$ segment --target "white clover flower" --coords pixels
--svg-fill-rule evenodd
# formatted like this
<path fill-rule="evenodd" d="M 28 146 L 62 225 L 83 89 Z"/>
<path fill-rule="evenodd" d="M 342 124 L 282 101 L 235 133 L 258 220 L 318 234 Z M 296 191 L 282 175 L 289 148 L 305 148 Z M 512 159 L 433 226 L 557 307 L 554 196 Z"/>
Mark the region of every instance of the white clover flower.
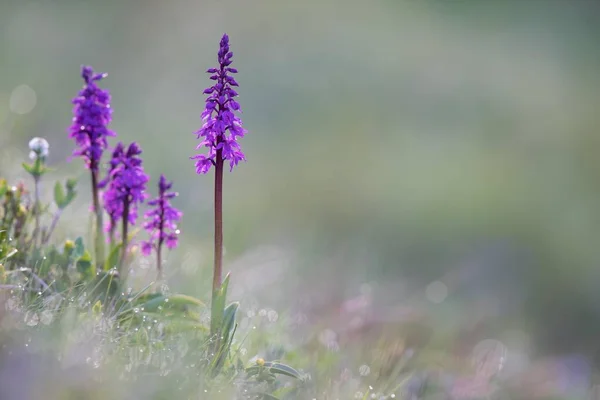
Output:
<path fill-rule="evenodd" d="M 29 143 L 29 147 L 31 151 L 29 157 L 33 160 L 39 157 L 43 159 L 47 157 L 49 153 L 49 144 L 47 140 L 39 137 L 34 137 L 36 138 L 31 139 Z"/>

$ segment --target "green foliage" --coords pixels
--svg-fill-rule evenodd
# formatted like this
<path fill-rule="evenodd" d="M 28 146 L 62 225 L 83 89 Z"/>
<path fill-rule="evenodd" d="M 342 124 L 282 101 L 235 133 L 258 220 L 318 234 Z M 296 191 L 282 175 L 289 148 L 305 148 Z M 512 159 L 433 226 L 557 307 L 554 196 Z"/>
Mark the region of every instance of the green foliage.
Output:
<path fill-rule="evenodd" d="M 58 208 L 62 210 L 68 206 L 75 198 L 77 193 L 75 190 L 76 180 L 72 179 L 68 179 L 65 185 L 65 189 L 64 189 L 60 182 L 56 181 L 54 188 L 54 201 Z M 65 192 L 66 188 L 66 194 Z"/>
<path fill-rule="evenodd" d="M 4 179 L 0 183 L 0 193 L 3 193 L 0 197 L 0 231 L 2 231 L 5 239 L 9 241 L 14 248 L 23 251 L 30 247 L 31 236 L 29 235 L 27 223 L 30 221 L 31 206 L 26 200 L 26 190 L 24 185 L 20 184 L 16 186 L 9 186 Z"/>
<path fill-rule="evenodd" d="M 288 365 L 276 362 L 267 362 L 259 358 L 259 361 L 254 365 L 247 368 L 246 371 L 248 377 L 256 377 L 257 380 L 265 379 L 268 380 L 274 380 L 277 374 L 286 376 L 301 380 L 305 378 L 295 369 Z"/>
<path fill-rule="evenodd" d="M 12 318 L 23 319 L 26 325 L 11 327 L 10 333 L 22 329 L 56 333 L 56 340 L 47 346 L 59 358 L 73 343 L 73 336 L 90 326 L 94 328 L 83 335 L 99 343 L 106 339 L 112 345 L 101 347 L 105 357 L 117 362 L 122 375 L 134 379 L 145 374 L 162 374 L 169 370 L 180 389 L 192 393 L 201 388 L 204 393 L 237 392 L 235 382 L 241 382 L 242 398 L 278 399 L 290 389 L 281 387 L 278 377 L 294 379 L 303 383 L 303 374 L 281 362 L 261 362 L 248 368 L 235 338 L 238 326 L 237 322 L 240 302 L 227 302 L 230 275 L 226 276 L 220 288 L 213 294 L 209 311 L 201 299 L 183 294 L 150 291 L 151 284 L 139 291 L 123 290 L 127 277 L 119 273 L 122 254 L 124 250 L 123 243 L 112 243 L 108 257 L 99 266 L 83 237 L 66 240 L 60 245 L 52 241 L 52 234 L 63 212 L 76 198 L 76 179 L 69 179 L 64 183 L 56 182 L 53 187 L 53 200 L 56 212 L 48 219 L 50 204 L 42 204 L 39 191 L 41 178 L 49 171 L 44 157 L 38 157 L 31 164 L 23 162 L 23 167 L 33 178 L 33 191 L 21 182 L 11 187 L 5 179 L 0 179 L 0 286 L 0 290 L 9 290 Z M 130 243 L 140 230 L 134 227 L 128 235 Z M 129 251 L 124 257 L 126 263 L 131 262 L 135 254 Z M 210 323 L 205 318 L 210 310 Z M 189 370 L 197 371 L 191 376 Z"/>
<path fill-rule="evenodd" d="M 211 306 L 211 333 L 216 334 L 219 332 L 223 322 L 223 317 L 226 301 L 227 292 L 230 278 L 230 274 L 227 274 L 221 286 L 213 295 Z"/>
<path fill-rule="evenodd" d="M 111 248 L 108 258 L 105 260 L 104 267 L 104 271 L 107 271 L 113 268 L 117 268 L 119 260 L 120 252 L 121 254 L 122 243 L 119 243 Z"/>
<path fill-rule="evenodd" d="M 22 165 L 26 172 L 36 179 L 38 179 L 45 174 L 51 170 L 45 165 L 42 159 L 36 158 L 31 164 L 23 162 Z"/>
<path fill-rule="evenodd" d="M 234 333 L 236 328 L 235 321 L 239 304 L 235 302 L 225 307 L 230 276 L 231 275 L 227 274 L 220 288 L 213 293 L 211 307 L 211 318 L 210 325 L 211 341 L 210 352 L 213 354 L 210 366 L 212 376 L 218 375 L 223 368 L 229 355 Z"/>
<path fill-rule="evenodd" d="M 282 332 L 257 330 L 239 340 L 238 321 L 241 304 L 227 301 L 230 275 L 226 276 L 220 288 L 213 294 L 210 311 L 202 300 L 185 294 L 150 292 L 151 284 L 139 291 L 123 294 L 124 281 L 115 268 L 122 250 L 121 242 L 113 245 L 104 265 L 97 269 L 88 243 L 81 237 L 66 241 L 59 246 L 53 243 L 39 244 L 31 242 L 31 210 L 24 201 L 25 186 L 8 187 L 5 181 L 0 181 L 0 191 L 3 208 L 2 222 L 8 229 L 0 231 L 0 284 L 11 289 L 11 304 L 17 304 L 11 314 L 25 322 L 24 332 L 56 332 L 56 339 L 46 346 L 58 358 L 68 354 L 70 348 L 81 344 L 74 337 L 89 337 L 91 347 L 100 349 L 102 356 L 101 368 L 116 372 L 122 381 L 134 384 L 149 376 L 153 380 L 160 381 L 165 393 L 181 397 L 206 398 L 236 397 L 244 400 L 314 398 L 314 394 L 332 390 L 332 381 L 338 378 L 342 356 L 321 346 L 314 350 L 300 349 L 279 351 L 267 361 L 255 356 L 267 354 L 281 339 Z M 430 370 L 432 362 L 426 352 L 414 362 L 408 364 L 405 359 L 396 364 L 387 380 L 365 378 L 360 381 L 360 390 L 353 386 L 336 386 L 340 398 L 391 398 L 390 394 L 403 392 L 417 372 Z M 58 209 L 72 201 L 61 185 L 55 185 L 54 200 Z M 444 391 L 442 385 L 432 381 L 424 385 L 423 393 L 434 396 Z M 328 377 L 314 382 L 304 371 L 294 368 L 289 364 L 305 366 L 317 377 Z M 21 233 L 15 241 L 16 223 L 21 217 Z M 209 324 L 206 318 L 208 310 L 212 317 Z M 373 362 L 373 370 L 382 367 Z M 370 389 L 376 381 L 378 389 Z M 13 327 L 11 332 L 22 332 Z"/>
<path fill-rule="evenodd" d="M 166 295 L 157 293 L 155 294 L 151 294 L 146 297 L 140 297 L 136 303 L 136 305 L 145 308 L 146 311 L 151 312 L 160 312 L 158 311 L 167 312 L 173 311 L 180 312 L 187 312 L 191 309 L 202 307 L 204 307 L 204 303 L 200 300 L 193 297 L 181 294 Z"/>
<path fill-rule="evenodd" d="M 115 269 L 112 269 L 107 271 L 101 271 L 97 272 L 95 280 L 93 281 L 91 293 L 93 298 L 101 301 L 107 303 L 117 298 L 121 281 Z"/>
<path fill-rule="evenodd" d="M 49 170 L 39 158 L 31 164 L 23 163 L 24 169 L 34 177 L 34 190 L 29 189 L 23 182 L 11 186 L 5 179 L 0 179 L 0 230 L 4 231 L 7 238 L 13 248 L 18 250 L 21 254 L 12 261 L 17 262 L 40 261 L 36 258 L 42 252 L 41 247 L 48 243 L 64 209 L 71 204 L 76 196 L 76 180 L 68 179 L 65 185 L 66 193 L 61 184 L 57 181 L 54 187 L 54 202 L 57 209 L 48 225 L 44 225 L 44 218 L 50 208 L 50 204 L 43 204 L 39 198 L 38 187 L 39 179 Z M 27 260 L 27 255 L 31 255 L 32 259 Z"/>
<path fill-rule="evenodd" d="M 4 231 L 0 231 L 0 262 L 5 263 L 19 251 L 11 245 L 8 239 L 8 235 L 7 231 L 2 230 Z"/>
<path fill-rule="evenodd" d="M 78 237 L 75 241 L 73 250 L 70 256 L 73 260 L 76 260 L 83 256 L 86 250 L 83 242 L 83 238 L 82 237 Z"/>
<path fill-rule="evenodd" d="M 237 326 L 235 322 L 236 317 L 239 307 L 239 303 L 235 302 L 226 307 L 222 314 L 222 318 L 221 325 L 216 338 L 213 335 L 213 340 L 215 340 L 215 346 L 217 349 L 216 354 L 211 365 L 212 373 L 214 377 L 222 370 L 230 354 L 231 346 L 235 332 Z"/>
<path fill-rule="evenodd" d="M 82 279 L 89 280 L 95 276 L 96 274 L 95 266 L 92 259 L 91 254 L 86 250 L 82 256 L 76 261 L 76 268 L 78 272 L 82 275 Z"/>

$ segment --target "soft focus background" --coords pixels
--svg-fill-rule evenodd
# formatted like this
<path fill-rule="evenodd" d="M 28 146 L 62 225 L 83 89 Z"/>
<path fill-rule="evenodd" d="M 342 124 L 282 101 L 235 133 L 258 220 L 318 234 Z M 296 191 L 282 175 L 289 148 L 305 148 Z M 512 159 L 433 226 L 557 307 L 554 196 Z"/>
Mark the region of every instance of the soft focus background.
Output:
<path fill-rule="evenodd" d="M 80 64 L 88 64 L 110 76 L 101 83 L 113 93 L 113 127 L 122 141 L 138 141 L 144 150 L 145 167 L 155 182 L 161 172 L 174 181 L 180 196 L 175 203 L 184 211 L 181 247 L 169 255 L 168 272 L 173 289 L 203 296 L 209 288 L 212 253 L 212 175 L 196 176 L 192 160 L 204 99 L 201 91 L 211 83 L 204 71 L 215 65 L 219 39 L 225 31 L 230 35 L 247 137 L 241 141 L 248 160 L 225 178 L 225 238 L 227 270 L 232 270 L 236 296 L 249 308 L 269 307 L 281 313 L 298 313 L 308 321 L 340 333 L 353 326 L 416 318 L 448 336 L 451 349 L 470 348 L 484 339 L 500 340 L 513 355 L 508 361 L 581 354 L 592 367 L 600 333 L 600 131 L 600 84 L 599 7 L 594 1 L 265 1 L 54 1 L 0 0 L 0 176 L 26 177 L 19 169 L 31 137 L 44 136 L 51 144 L 50 162 L 57 176 L 81 175 L 81 185 L 88 185 L 79 160 L 65 162 L 74 147 L 66 132 L 71 116 L 70 100 L 81 87 Z M 66 214 L 59 233 L 86 232 L 89 195 L 82 187 L 79 208 Z M 343 314 L 367 310 L 358 322 Z M 149 269 L 142 259 L 137 270 Z"/>

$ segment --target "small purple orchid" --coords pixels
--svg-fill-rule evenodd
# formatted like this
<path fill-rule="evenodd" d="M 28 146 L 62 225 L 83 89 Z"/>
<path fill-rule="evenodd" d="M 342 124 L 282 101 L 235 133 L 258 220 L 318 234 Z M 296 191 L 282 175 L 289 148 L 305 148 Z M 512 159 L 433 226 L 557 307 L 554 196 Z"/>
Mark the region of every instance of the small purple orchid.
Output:
<path fill-rule="evenodd" d="M 150 240 L 142 242 L 142 252 L 145 256 L 151 254 L 152 250 L 156 250 L 157 259 L 158 281 L 162 280 L 162 245 L 166 244 L 167 248 L 172 249 L 177 246 L 179 230 L 177 228 L 177 223 L 181 218 L 183 214 L 171 205 L 170 200 L 178 195 L 178 193 L 170 191 L 173 182 L 168 182 L 165 177 L 161 174 L 158 185 L 159 191 L 158 197 L 147 202 L 147 205 L 155 207 L 144 214 L 146 220 L 144 227 L 150 235 Z"/>
<path fill-rule="evenodd" d="M 106 224 L 105 231 L 109 233 L 109 240 L 113 245 L 116 226 L 122 214 L 122 202 L 116 197 L 120 194 L 115 190 L 108 190 L 103 193 L 104 207 L 109 216 L 109 220 Z M 107 173 L 106 178 L 98 183 L 98 188 L 103 189 L 109 184 L 116 171 L 117 167 L 119 167 L 124 156 L 124 147 L 122 142 L 119 142 L 113 150 Z"/>
<path fill-rule="evenodd" d="M 123 243 L 122 255 L 120 265 L 122 265 L 128 242 L 128 224 L 135 225 L 138 215 L 137 206 L 144 201 L 146 197 L 145 189 L 149 178 L 142 166 L 142 161 L 139 156 L 142 152 L 138 144 L 133 142 L 126 149 L 122 143 L 118 143 L 113 152 L 107 178 L 100 183 L 100 187 L 106 187 L 103 197 L 105 209 L 110 217 L 108 228 L 112 242 L 116 225 L 120 218 L 122 225 L 121 239 Z"/>
<path fill-rule="evenodd" d="M 107 137 L 117 136 L 107 127 L 112 119 L 110 103 L 111 98 L 108 90 L 99 88 L 96 83 L 107 76 L 107 74 L 95 74 L 91 66 L 81 66 L 81 75 L 84 81 L 84 86 L 73 100 L 73 114 L 72 123 L 69 129 L 69 137 L 73 138 L 78 148 L 72 154 L 84 159 L 86 167 L 90 170 L 91 178 L 92 202 L 93 211 L 96 217 L 95 253 L 98 264 L 102 265 L 104 261 L 104 249 L 102 225 L 103 216 L 99 198 L 98 184 L 99 178 L 99 167 L 103 152 L 108 146 Z"/>
<path fill-rule="evenodd" d="M 82 66 L 81 71 L 81 75 L 85 83 L 83 87 L 72 101 L 74 105 L 72 123 L 69 130 L 69 137 L 74 139 L 78 147 L 72 155 L 82 157 L 85 161 L 87 168 L 97 172 L 103 152 L 108 147 L 107 137 L 113 137 L 117 135 L 108 128 L 112 118 L 112 110 L 110 104 L 111 97 L 108 90 L 99 88 L 96 83 L 108 75 L 104 73 L 100 74 L 95 74 L 91 66 Z"/>
<path fill-rule="evenodd" d="M 229 47 L 229 37 L 225 33 L 221 40 L 218 55 L 219 68 L 211 68 L 206 71 L 211 74 L 210 79 L 217 82 L 203 92 L 208 95 L 205 108 L 201 116 L 203 125 L 196 135 L 204 138 L 195 149 L 200 149 L 204 147 L 209 147 L 208 154 L 198 154 L 191 158 L 196 160 L 195 166 L 197 174 L 206 174 L 212 166 L 223 160 L 229 160 L 230 171 L 241 161 L 246 159 L 236 138 L 243 137 L 247 131 L 242 128 L 242 120 L 234 113 L 241 112 L 239 103 L 234 98 L 239 94 L 232 88 L 239 86 L 231 74 L 237 73 L 236 69 L 229 66 L 233 55 Z"/>

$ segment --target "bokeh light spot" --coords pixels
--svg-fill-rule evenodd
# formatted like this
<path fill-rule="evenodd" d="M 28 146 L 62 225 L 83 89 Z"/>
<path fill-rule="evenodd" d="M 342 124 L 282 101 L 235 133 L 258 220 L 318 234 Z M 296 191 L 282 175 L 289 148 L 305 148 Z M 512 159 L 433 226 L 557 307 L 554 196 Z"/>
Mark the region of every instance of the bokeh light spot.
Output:
<path fill-rule="evenodd" d="M 448 289 L 446 285 L 440 281 L 435 281 L 431 283 L 426 287 L 426 298 L 431 302 L 437 304 L 442 303 L 446 298 L 448 294 Z"/>
<path fill-rule="evenodd" d="M 34 109 L 37 102 L 37 98 L 36 93 L 30 86 L 24 84 L 16 87 L 12 92 L 10 96 L 9 103 L 9 107 L 12 113 L 23 115 L 30 113 Z"/>

